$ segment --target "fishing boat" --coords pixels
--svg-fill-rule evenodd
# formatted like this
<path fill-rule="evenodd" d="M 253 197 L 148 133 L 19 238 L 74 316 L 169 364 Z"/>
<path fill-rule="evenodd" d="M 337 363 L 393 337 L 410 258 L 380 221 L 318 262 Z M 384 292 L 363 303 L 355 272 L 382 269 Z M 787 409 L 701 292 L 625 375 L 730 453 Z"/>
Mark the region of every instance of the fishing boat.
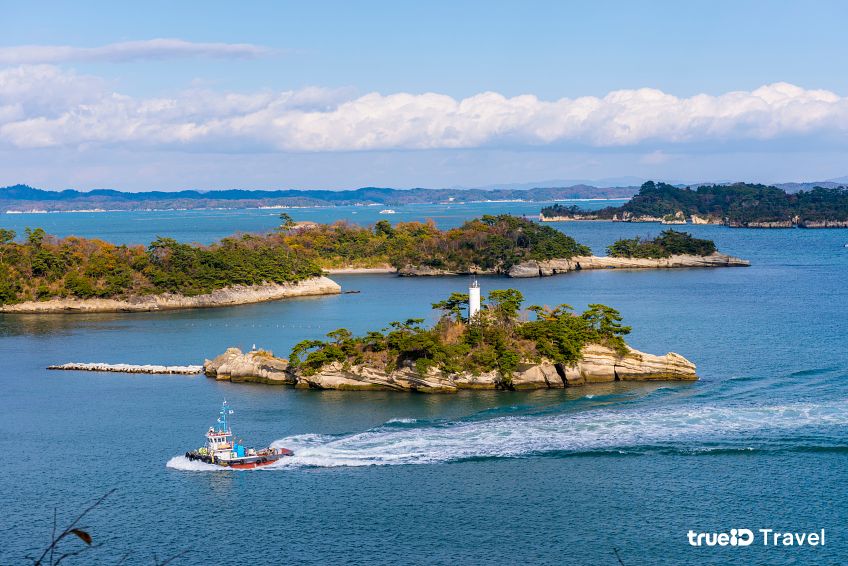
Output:
<path fill-rule="evenodd" d="M 239 469 L 250 469 L 270 465 L 284 457 L 294 455 L 291 450 L 284 448 L 276 448 L 270 447 L 258 450 L 251 448 L 246 448 L 240 441 L 236 442 L 229 424 L 229 416 L 234 413 L 225 399 L 223 403 L 215 426 L 210 427 L 206 434 L 206 442 L 204 446 L 196 450 L 185 453 L 185 457 L 192 461 L 199 461 L 224 467 Z"/>
<path fill-rule="evenodd" d="M 396 214 L 396 211 L 392 209 L 384 209 L 379 212 L 379 214 Z"/>

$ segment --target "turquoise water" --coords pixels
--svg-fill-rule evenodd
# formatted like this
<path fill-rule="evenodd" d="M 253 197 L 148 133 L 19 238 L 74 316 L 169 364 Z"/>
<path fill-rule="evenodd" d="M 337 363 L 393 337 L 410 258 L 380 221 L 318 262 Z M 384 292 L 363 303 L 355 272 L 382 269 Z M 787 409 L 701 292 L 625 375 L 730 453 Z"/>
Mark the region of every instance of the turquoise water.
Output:
<path fill-rule="evenodd" d="M 434 220 L 441 228 L 453 227 L 468 219 L 482 215 L 504 212 L 536 218 L 544 204 L 527 202 L 493 203 L 482 202 L 465 204 L 407 205 L 393 207 L 395 214 L 379 214 L 385 208 L 381 206 L 353 206 L 282 209 L 247 209 L 117 212 L 0 214 L 0 226 L 16 230 L 21 236 L 27 227 L 41 227 L 51 234 L 64 237 L 70 235 L 98 237 L 111 242 L 130 244 L 147 244 L 161 234 L 185 241 L 207 244 L 237 232 L 254 232 L 274 229 L 280 224 L 279 215 L 284 211 L 298 221 L 311 221 L 325 223 L 343 220 L 364 225 L 372 224 L 380 220 L 395 222 Z M 588 209 L 619 205 L 626 201 L 611 199 L 597 201 L 559 201 L 568 204 L 577 204 Z"/>
<path fill-rule="evenodd" d="M 231 345 L 264 347 L 284 356 L 294 342 L 343 326 L 359 332 L 429 311 L 429 304 L 468 284 L 465 278 L 416 279 L 364 275 L 335 277 L 345 289 L 362 293 L 227 308 L 150 314 L 0 317 L 0 357 L 6 367 L 0 378 L 5 400 L 0 448 L 7 458 L 0 472 L 4 507 L 0 564 L 13 564 L 48 540 L 54 505 L 62 521 L 111 487 L 118 491 L 85 522 L 95 537 L 108 543 L 75 564 L 113 564 L 126 553 L 130 564 L 143 564 L 188 549 L 178 564 L 326 564 L 469 563 L 617 564 L 614 547 L 625 564 L 842 564 L 847 558 L 848 480 L 848 247 L 848 230 L 745 230 L 693 225 L 692 233 L 715 239 L 720 250 L 752 260 L 751 268 L 655 271 L 597 271 L 526 280 L 482 278 L 483 289 L 518 287 L 531 303 L 584 305 L 599 301 L 619 308 L 634 329 L 630 344 L 651 353 L 678 352 L 697 363 L 701 381 L 689 384 L 613 384 L 560 391 L 472 392 L 441 396 L 390 393 L 319 392 L 223 383 L 195 376 L 156 376 L 44 371 L 47 364 L 74 361 L 195 364 Z M 36 216 L 64 221 L 68 232 L 134 242 L 180 227 L 182 240 L 207 241 L 247 227 L 268 210 L 159 213 L 104 213 L 88 224 L 70 214 Z M 271 469 L 236 472 L 190 465 L 177 456 L 200 443 L 224 396 L 236 409 L 234 428 L 250 444 L 276 443 L 295 449 L 296 456 Z M 827 531 L 825 547 L 691 548 L 687 531 L 728 531 L 732 528 Z M 618 237 L 658 232 L 660 226 L 601 223 L 555 224 L 599 252 Z M 483 212 L 535 213 L 539 205 L 487 203 L 470 207 L 434 207 L 424 212 L 447 226 Z M 325 219 L 332 209 L 309 212 Z"/>

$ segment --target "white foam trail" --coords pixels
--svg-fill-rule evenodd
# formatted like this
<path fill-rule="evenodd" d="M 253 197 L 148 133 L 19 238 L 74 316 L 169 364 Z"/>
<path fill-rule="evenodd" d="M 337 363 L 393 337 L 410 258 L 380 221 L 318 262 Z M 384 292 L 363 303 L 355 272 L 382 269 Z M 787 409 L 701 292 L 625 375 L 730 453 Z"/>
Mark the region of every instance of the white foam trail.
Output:
<path fill-rule="evenodd" d="M 46 368 L 50 370 L 61 370 L 84 371 L 130 373 L 157 374 L 182 374 L 193 375 L 202 373 L 204 367 L 199 365 L 177 366 L 153 365 L 116 364 L 98 363 L 86 363 L 73 362 L 57 365 L 51 365 Z"/>
<path fill-rule="evenodd" d="M 668 446 L 694 450 L 722 443 L 724 447 L 744 448 L 774 438 L 774 433 L 783 433 L 809 426 L 848 426 L 848 403 L 840 401 L 823 404 L 798 404 L 779 406 L 741 407 L 681 407 L 646 410 L 631 407 L 624 409 L 606 409 L 551 416 L 500 417 L 482 421 L 453 423 L 447 426 L 411 428 L 380 428 L 346 436 L 298 435 L 274 441 L 273 446 L 291 448 L 295 454 L 268 468 L 307 466 L 322 467 L 436 463 L 475 458 L 498 457 L 515 457 L 558 451 L 574 451 L 618 450 L 625 452 L 644 447 Z"/>
<path fill-rule="evenodd" d="M 194 461 L 190 460 L 184 456 L 174 456 L 166 463 L 166 467 L 184 471 L 209 471 L 222 470 L 223 468 L 215 465 L 195 460 Z"/>

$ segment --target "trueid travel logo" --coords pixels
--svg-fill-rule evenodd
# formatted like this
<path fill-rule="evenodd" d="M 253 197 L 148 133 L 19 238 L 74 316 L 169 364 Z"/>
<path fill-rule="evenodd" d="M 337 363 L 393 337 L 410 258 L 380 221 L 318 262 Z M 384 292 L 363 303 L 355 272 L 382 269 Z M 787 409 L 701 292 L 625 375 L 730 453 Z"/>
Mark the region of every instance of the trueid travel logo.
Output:
<path fill-rule="evenodd" d="M 728 532 L 697 532 L 689 529 L 687 536 L 689 544 L 696 547 L 706 546 L 710 547 L 719 546 L 745 547 L 754 544 L 758 538 L 763 546 L 787 547 L 794 546 L 825 546 L 825 529 L 815 532 L 785 532 L 772 529 L 757 529 L 758 537 L 753 530 L 745 528 L 737 529 L 733 528 Z"/>

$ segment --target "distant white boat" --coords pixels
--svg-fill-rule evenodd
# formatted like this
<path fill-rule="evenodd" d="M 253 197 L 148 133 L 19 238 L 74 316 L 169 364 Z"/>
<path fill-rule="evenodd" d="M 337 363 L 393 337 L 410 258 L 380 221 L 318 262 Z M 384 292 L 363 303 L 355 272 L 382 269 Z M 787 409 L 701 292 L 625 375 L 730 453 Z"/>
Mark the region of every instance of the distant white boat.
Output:
<path fill-rule="evenodd" d="M 396 214 L 396 211 L 392 209 L 384 209 L 379 212 L 379 214 Z"/>

